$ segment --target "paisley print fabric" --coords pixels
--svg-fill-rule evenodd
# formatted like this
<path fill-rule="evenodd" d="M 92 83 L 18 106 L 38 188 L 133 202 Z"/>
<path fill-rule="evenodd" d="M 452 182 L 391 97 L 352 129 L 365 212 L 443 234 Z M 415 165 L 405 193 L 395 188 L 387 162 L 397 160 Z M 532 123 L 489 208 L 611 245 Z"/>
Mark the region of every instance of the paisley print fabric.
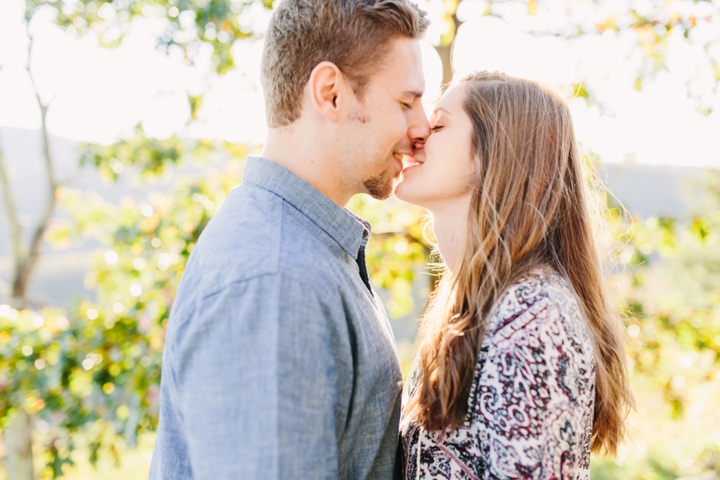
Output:
<path fill-rule="evenodd" d="M 592 346 L 584 318 L 572 289 L 560 275 L 547 268 L 537 270 L 512 285 L 499 299 L 488 318 L 488 326 L 479 357 L 469 399 L 469 408 L 464 424 L 456 430 L 428 432 L 406 419 L 401 421 L 401 460 L 404 479 L 589 479 L 590 447 L 594 407 L 595 363 Z M 417 370 L 413 367 L 405 394 L 411 393 L 417 380 Z"/>

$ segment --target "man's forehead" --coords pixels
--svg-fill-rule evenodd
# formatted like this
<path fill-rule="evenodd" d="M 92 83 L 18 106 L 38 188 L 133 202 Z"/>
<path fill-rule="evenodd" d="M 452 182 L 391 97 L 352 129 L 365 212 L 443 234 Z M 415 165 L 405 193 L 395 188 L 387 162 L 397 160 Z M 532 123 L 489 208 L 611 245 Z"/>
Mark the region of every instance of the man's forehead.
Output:
<path fill-rule="evenodd" d="M 413 98 L 422 96 L 425 89 L 425 82 L 420 48 L 417 40 L 409 39 L 394 39 L 381 68 L 377 70 L 376 78 L 389 85 L 396 94 Z"/>
<path fill-rule="evenodd" d="M 388 72 L 388 82 L 395 94 L 411 100 L 423 96 L 425 89 L 425 80 L 423 71 L 420 64 L 415 68 L 397 69 L 393 72 Z"/>

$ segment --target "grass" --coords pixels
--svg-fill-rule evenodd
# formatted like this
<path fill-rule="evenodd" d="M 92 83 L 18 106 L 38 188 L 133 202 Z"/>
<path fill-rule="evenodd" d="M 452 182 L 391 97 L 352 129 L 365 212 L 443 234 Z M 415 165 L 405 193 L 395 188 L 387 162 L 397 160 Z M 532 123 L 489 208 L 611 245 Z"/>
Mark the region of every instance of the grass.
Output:
<path fill-rule="evenodd" d="M 148 478 L 155 438 L 155 434 L 145 434 L 140 436 L 137 447 L 123 447 L 117 452 L 121 462 L 114 461 L 109 453 L 101 454 L 97 463 L 93 466 L 89 461 L 89 450 L 83 444 L 83 438 L 77 435 L 76 440 L 80 445 L 72 452 L 71 457 L 74 462 L 73 466 L 65 465 L 63 469 L 64 474 L 60 479 L 65 480 L 144 480 Z M 51 471 L 43 471 L 43 457 L 36 452 L 35 459 L 35 468 L 36 478 L 43 480 L 52 478 Z M 7 480 L 6 475 L 4 461 L 0 461 L 0 480 Z"/>
<path fill-rule="evenodd" d="M 121 461 L 117 463 L 107 455 L 101 456 L 96 465 L 92 466 L 88 461 L 88 452 L 86 448 L 80 448 L 73 452 L 72 458 L 76 462 L 73 468 L 68 470 L 62 478 L 66 480 L 122 480 L 147 479 L 149 472 L 155 438 L 155 434 L 140 435 L 138 447 L 126 448 L 120 452 Z"/>

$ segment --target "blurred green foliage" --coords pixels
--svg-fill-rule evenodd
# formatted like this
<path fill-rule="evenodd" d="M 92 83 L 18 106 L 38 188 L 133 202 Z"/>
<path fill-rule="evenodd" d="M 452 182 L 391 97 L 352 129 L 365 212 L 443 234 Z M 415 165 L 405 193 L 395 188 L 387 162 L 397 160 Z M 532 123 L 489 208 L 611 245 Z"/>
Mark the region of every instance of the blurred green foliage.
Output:
<path fill-rule="evenodd" d="M 375 288 L 388 290 L 390 298 L 386 305 L 390 317 L 401 317 L 413 311 L 414 305 L 412 290 L 419 280 L 418 274 L 423 268 L 431 252 L 430 246 L 423 237 L 421 218 L 425 215 L 422 209 L 401 202 L 394 198 L 383 203 L 368 196 L 359 195 L 352 198 L 347 207 L 358 215 L 371 221 L 373 232 L 366 254 L 368 266 L 371 273 L 371 279 Z"/>
<path fill-rule="evenodd" d="M 707 191 L 705 204 L 686 221 L 652 217 L 643 221 L 628 217 L 617 207 L 610 209 L 610 224 L 615 226 L 615 251 L 622 268 L 613 277 L 620 304 L 627 320 L 627 351 L 630 359 L 638 410 L 630 416 L 630 436 L 617 459 L 594 459 L 593 478 L 635 478 L 639 479 L 690 478 L 717 478 L 720 474 L 720 436 L 717 432 L 720 421 L 720 414 L 714 406 L 720 395 L 720 254 L 720 188 L 720 171 L 709 171 L 704 183 L 695 187 Z"/>
<path fill-rule="evenodd" d="M 40 0 L 26 0 L 26 18 L 30 20 L 38 8 L 51 8 L 54 12 L 57 24 L 71 34 L 81 36 L 91 32 L 96 35 L 100 44 L 109 47 L 118 47 L 130 30 L 131 22 L 136 18 L 145 18 L 153 21 L 157 32 L 158 46 L 168 52 L 177 51 L 191 63 L 195 61 L 199 52 L 206 46 L 212 48 L 212 63 L 215 71 L 221 75 L 234 68 L 236 63 L 231 49 L 235 41 L 251 37 L 258 32 L 253 32 L 247 18 L 242 14 L 255 3 L 267 9 L 272 8 L 272 0 L 83 0 L 72 2 Z"/>

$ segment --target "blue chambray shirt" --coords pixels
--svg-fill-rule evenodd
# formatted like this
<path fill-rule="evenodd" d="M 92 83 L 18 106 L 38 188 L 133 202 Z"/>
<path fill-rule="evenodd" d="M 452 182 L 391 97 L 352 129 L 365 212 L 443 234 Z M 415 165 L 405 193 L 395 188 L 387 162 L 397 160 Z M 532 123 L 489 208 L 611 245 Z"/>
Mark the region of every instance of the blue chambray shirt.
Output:
<path fill-rule="evenodd" d="M 250 157 L 246 165 L 243 184 L 233 190 L 201 236 L 190 257 L 170 314 L 163 359 L 159 430 L 153 454 L 149 479 L 264 479 L 392 479 L 397 444 L 402 380 L 393 334 L 383 308 L 368 284 L 364 255 L 371 225 L 340 207 L 286 169 L 266 159 Z"/>

